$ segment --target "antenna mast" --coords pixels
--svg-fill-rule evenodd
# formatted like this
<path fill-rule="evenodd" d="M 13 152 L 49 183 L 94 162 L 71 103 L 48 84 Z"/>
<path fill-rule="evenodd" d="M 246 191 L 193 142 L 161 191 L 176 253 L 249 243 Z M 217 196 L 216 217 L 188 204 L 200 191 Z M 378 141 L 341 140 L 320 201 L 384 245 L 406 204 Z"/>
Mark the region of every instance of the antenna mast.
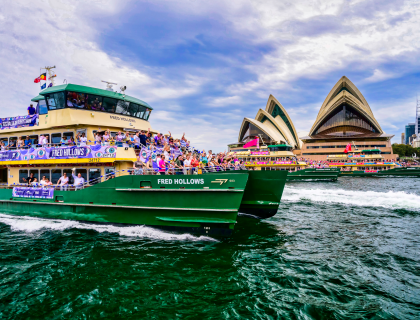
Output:
<path fill-rule="evenodd" d="M 53 87 L 55 85 L 54 80 L 54 79 L 56 76 L 57 75 L 52 73 L 52 69 L 56 68 L 56 66 L 47 66 L 44 68 L 48 73 L 48 78 L 50 81 Z"/>
<path fill-rule="evenodd" d="M 107 81 L 102 80 L 100 81 L 106 83 L 106 90 L 111 91 L 113 91 L 113 85 L 117 85 L 117 83 L 115 83 Z"/>

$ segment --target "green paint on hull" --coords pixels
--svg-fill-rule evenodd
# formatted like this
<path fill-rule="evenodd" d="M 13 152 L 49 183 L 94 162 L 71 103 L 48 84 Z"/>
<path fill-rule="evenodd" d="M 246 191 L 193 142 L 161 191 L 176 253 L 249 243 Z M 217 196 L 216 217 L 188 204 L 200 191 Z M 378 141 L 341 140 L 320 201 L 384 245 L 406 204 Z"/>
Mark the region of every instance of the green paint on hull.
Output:
<path fill-rule="evenodd" d="M 263 219 L 271 217 L 277 213 L 280 202 L 288 175 L 288 171 L 272 170 L 238 170 L 237 172 L 245 173 L 249 174 L 248 182 L 246 186 L 244 194 L 239 210 L 239 212 L 249 214 L 257 217 Z M 233 171 L 226 171 L 225 174 Z"/>
<path fill-rule="evenodd" d="M 375 172 L 366 172 L 362 170 L 350 171 L 342 171 L 340 172 L 340 176 L 347 176 L 368 177 L 389 176 L 401 176 L 410 177 L 408 176 L 416 177 L 420 177 L 420 168 L 418 167 L 407 167 L 405 168 L 397 168 Z"/>
<path fill-rule="evenodd" d="M 236 173 L 193 176 L 126 176 L 118 177 L 82 190 L 74 191 L 54 191 L 54 200 L 46 200 L 19 198 L 13 198 L 11 189 L 0 189 L 0 204 L 2 213 L 43 218 L 71 220 L 129 225 L 146 225 L 168 229 L 173 228 L 190 228 L 196 233 L 229 235 L 233 230 L 248 178 L 248 174 Z"/>
<path fill-rule="evenodd" d="M 335 181 L 337 180 L 340 173 L 340 170 L 335 168 L 308 168 L 306 169 L 300 170 L 298 171 L 290 172 L 287 178 L 288 181 L 299 180 L 328 180 Z"/>

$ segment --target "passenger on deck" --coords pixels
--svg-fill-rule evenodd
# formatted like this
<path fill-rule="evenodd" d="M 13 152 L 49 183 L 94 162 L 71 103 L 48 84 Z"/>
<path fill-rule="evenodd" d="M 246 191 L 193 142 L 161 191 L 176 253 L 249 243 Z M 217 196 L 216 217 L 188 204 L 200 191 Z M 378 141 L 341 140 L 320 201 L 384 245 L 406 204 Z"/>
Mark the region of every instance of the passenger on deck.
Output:
<path fill-rule="evenodd" d="M 51 186 L 52 184 L 52 183 L 47 177 L 45 180 L 45 186 Z"/>
<path fill-rule="evenodd" d="M 161 155 L 161 157 L 158 163 L 159 169 L 159 171 L 161 175 L 165 175 L 166 173 L 166 167 L 165 156 L 163 155 Z"/>
<path fill-rule="evenodd" d="M 86 139 L 85 134 L 84 132 L 83 132 L 80 137 L 80 133 L 76 136 L 78 137 L 76 137 L 79 143 L 79 146 L 83 147 L 86 146 L 87 142 L 87 137 Z"/>
<path fill-rule="evenodd" d="M 36 112 L 36 110 L 33 106 L 33 104 L 29 104 L 31 105 L 27 108 L 28 112 L 28 115 L 34 115 Z"/>
<path fill-rule="evenodd" d="M 107 129 L 102 137 L 103 141 L 103 145 L 105 146 L 109 146 L 110 145 L 110 141 L 112 138 L 110 132 L 110 131 L 111 130 Z"/>
<path fill-rule="evenodd" d="M 73 168 L 72 173 L 72 174 L 74 181 L 74 185 L 76 186 L 76 190 L 79 190 L 83 188 L 84 186 L 85 180 L 82 176 L 80 172 L 79 172 L 77 176 L 75 175 L 75 171 Z"/>
<path fill-rule="evenodd" d="M 23 181 L 28 183 L 28 186 L 30 186 L 30 185 L 34 180 L 35 178 L 33 173 L 30 173 L 29 177 L 25 178 L 27 179 L 23 178 L 22 179 Z"/>
<path fill-rule="evenodd" d="M 23 137 L 19 137 L 17 141 L 17 148 L 20 149 L 24 147 L 24 142 Z"/>
<path fill-rule="evenodd" d="M 67 142 L 68 146 L 75 146 L 76 144 L 73 137 L 71 137 Z"/>
<path fill-rule="evenodd" d="M 61 146 L 65 146 L 67 143 L 67 141 L 66 136 L 63 135 L 60 141 L 61 145 Z"/>
<path fill-rule="evenodd" d="M 42 188 L 45 184 L 46 182 L 46 177 L 44 175 L 39 183 Z"/>
<path fill-rule="evenodd" d="M 32 143 L 32 140 L 28 137 L 30 136 L 27 136 L 24 142 L 24 148 L 29 149 L 31 147 Z"/>
<path fill-rule="evenodd" d="M 68 177 L 66 173 L 64 172 L 63 174 L 57 182 L 57 187 L 60 183 L 60 191 L 67 191 L 68 187 L 69 178 Z"/>
<path fill-rule="evenodd" d="M 118 131 L 118 132 L 115 138 L 117 147 L 122 147 L 123 145 L 123 140 L 127 139 L 126 138 L 125 134 L 121 133 L 121 131 Z"/>
<path fill-rule="evenodd" d="M 38 183 L 37 178 L 33 178 L 35 179 L 30 183 L 30 186 L 35 187 L 39 186 L 38 185 Z"/>
<path fill-rule="evenodd" d="M 137 156 L 137 161 L 135 161 L 133 165 L 134 173 L 136 175 L 141 175 L 143 174 L 143 170 L 144 164 L 140 159 L 140 155 Z"/>
<path fill-rule="evenodd" d="M 11 150 L 15 149 L 16 147 L 16 140 L 10 139 L 9 148 Z"/>
<path fill-rule="evenodd" d="M 149 175 L 150 175 L 154 174 L 153 167 L 153 161 L 151 157 L 149 157 L 149 159 L 146 164 L 146 173 L 144 174 Z"/>

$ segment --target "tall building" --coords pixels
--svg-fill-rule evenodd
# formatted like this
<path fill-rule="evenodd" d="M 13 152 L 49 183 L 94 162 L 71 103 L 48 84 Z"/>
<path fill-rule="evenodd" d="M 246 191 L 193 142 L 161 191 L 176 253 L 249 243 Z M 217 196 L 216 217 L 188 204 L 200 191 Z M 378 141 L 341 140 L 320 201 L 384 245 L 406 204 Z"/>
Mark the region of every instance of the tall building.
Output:
<path fill-rule="evenodd" d="M 415 132 L 416 127 L 415 123 L 409 123 L 409 124 L 405 126 L 405 144 L 410 144 L 410 139 Z"/>
<path fill-rule="evenodd" d="M 347 144 L 351 144 L 353 149 L 356 148 L 360 150 L 369 149 L 380 149 L 386 159 L 394 159 L 397 157 L 393 153 L 391 143 L 391 139 L 393 135 L 387 134 L 382 130 L 365 98 L 359 90 L 347 77 L 343 76 L 335 85 L 329 93 L 322 105 L 315 121 L 308 135 L 300 138 L 303 143 L 302 149 L 295 152 L 296 155 L 315 160 L 325 160 L 328 155 L 337 154 L 343 154 Z"/>
<path fill-rule="evenodd" d="M 401 144 L 405 144 L 405 133 L 401 133 Z"/>

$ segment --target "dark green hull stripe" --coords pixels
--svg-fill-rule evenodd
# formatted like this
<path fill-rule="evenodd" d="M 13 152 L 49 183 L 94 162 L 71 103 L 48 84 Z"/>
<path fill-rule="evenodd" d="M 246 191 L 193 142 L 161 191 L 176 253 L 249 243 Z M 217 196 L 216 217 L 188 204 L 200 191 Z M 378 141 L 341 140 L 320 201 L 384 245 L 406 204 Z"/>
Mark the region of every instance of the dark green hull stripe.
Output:
<path fill-rule="evenodd" d="M 114 189 L 117 191 L 141 192 L 148 191 L 159 191 L 163 192 L 168 191 L 174 191 L 183 192 L 187 191 L 200 192 L 242 192 L 245 190 L 241 189 L 168 189 L 164 188 L 158 189 L 147 188 L 137 189 L 119 188 L 121 189 Z"/>
<path fill-rule="evenodd" d="M 210 218 L 204 217 L 192 217 L 194 218 L 188 217 L 156 217 L 156 219 L 164 221 L 188 222 L 197 223 L 222 223 L 235 224 L 236 222 L 235 220 L 227 219 Z"/>
<path fill-rule="evenodd" d="M 53 202 L 49 202 L 33 200 L 22 201 L 12 200 L 0 200 L 0 203 L 22 203 L 26 204 L 31 203 L 29 204 L 55 205 L 68 206 L 91 207 L 96 207 L 115 208 L 138 209 L 164 210 L 171 210 L 194 211 L 218 212 L 234 212 L 239 211 L 236 209 L 217 209 L 195 208 L 188 208 L 182 207 L 184 208 L 164 207 L 156 207 L 134 206 L 108 205 L 92 204 L 83 204 L 71 203 Z"/>

